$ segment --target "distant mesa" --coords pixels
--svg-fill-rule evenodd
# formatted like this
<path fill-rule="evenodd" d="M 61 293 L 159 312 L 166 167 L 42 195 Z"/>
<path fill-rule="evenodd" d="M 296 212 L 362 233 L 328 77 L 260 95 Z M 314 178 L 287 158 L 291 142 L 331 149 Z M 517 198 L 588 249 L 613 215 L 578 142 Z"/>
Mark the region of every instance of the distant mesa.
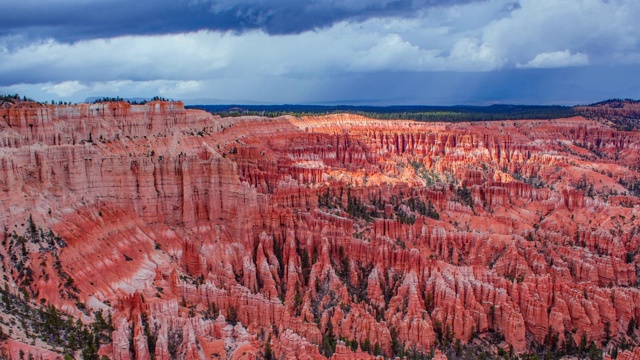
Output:
<path fill-rule="evenodd" d="M 622 99 L 612 99 L 605 101 L 596 103 L 586 106 L 581 106 L 575 107 L 577 113 L 588 118 L 596 120 L 609 122 L 617 128 L 621 130 L 640 130 L 640 100 Z"/>

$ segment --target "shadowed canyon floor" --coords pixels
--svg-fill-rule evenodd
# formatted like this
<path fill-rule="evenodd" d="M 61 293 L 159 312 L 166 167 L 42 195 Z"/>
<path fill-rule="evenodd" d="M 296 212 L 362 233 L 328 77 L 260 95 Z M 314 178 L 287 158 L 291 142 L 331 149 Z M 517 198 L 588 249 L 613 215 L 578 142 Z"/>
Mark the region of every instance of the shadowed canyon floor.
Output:
<path fill-rule="evenodd" d="M 619 359 L 635 359 L 640 314 L 639 265 L 640 219 L 640 131 L 623 131 L 601 118 L 482 122 L 453 124 L 374 120 L 352 115 L 265 118 L 255 117 L 222 118 L 197 110 L 185 110 L 181 103 L 157 101 L 138 106 L 122 102 L 56 106 L 22 102 L 0 108 L 0 220 L 3 229 L 0 322 L 3 353 L 18 359 L 20 352 L 46 358 L 72 357 L 123 359 L 369 359 L 375 356 L 421 358 L 526 358 L 534 354 L 561 357 L 617 355 Z"/>

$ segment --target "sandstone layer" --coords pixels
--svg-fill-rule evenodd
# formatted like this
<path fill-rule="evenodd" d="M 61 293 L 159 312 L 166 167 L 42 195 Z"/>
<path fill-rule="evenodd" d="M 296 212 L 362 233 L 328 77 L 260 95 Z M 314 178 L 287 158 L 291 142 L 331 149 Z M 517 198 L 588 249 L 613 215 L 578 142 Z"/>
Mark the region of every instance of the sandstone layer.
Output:
<path fill-rule="evenodd" d="M 537 352 L 541 347 L 585 341 L 609 352 L 621 342 L 634 343 L 640 304 L 638 284 L 638 253 L 640 238 L 640 132 L 616 130 L 608 124 L 580 117 L 547 121 L 505 121 L 451 124 L 374 120 L 348 114 L 298 118 L 218 117 L 201 111 L 187 110 L 179 102 L 154 102 L 137 106 L 122 102 L 53 106 L 26 102 L 0 109 L 0 220 L 6 240 L 0 249 L 7 292 L 18 295 L 27 290 L 31 304 L 48 304 L 84 323 L 93 323 L 98 309 L 112 317 L 113 330 L 99 352 L 113 359 L 258 359 L 270 353 L 277 359 L 364 359 L 411 354 L 431 354 L 436 348 L 490 346 L 490 351 Z M 33 224 L 56 235 L 50 246 L 18 239 Z M 16 328 L 4 345 L 10 352 L 30 345 L 34 336 Z M 54 358 L 62 351 L 37 342 L 38 356 Z M 6 334 L 11 328 L 6 315 L 1 326 Z M 635 358 L 637 352 L 626 351 L 624 357 Z"/>

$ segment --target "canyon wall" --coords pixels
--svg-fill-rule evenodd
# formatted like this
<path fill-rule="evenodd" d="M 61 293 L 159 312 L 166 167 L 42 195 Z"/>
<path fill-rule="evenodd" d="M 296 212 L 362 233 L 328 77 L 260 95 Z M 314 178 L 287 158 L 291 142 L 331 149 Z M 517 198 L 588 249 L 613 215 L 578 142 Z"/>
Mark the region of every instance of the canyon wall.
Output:
<path fill-rule="evenodd" d="M 84 323 L 93 323 L 98 309 L 112 316 L 112 333 L 98 350 L 111 359 L 207 359 L 213 356 L 232 359 L 264 358 L 269 352 L 277 359 L 362 359 L 448 351 L 455 347 L 532 353 L 553 343 L 579 346 L 583 339 L 608 352 L 623 341 L 633 345 L 640 313 L 637 264 L 640 235 L 640 132 L 616 130 L 609 125 L 580 117 L 554 120 L 459 123 L 428 123 L 376 120 L 345 114 L 318 117 L 222 118 L 197 110 L 186 110 L 179 102 L 152 102 L 139 106 L 122 102 L 52 106 L 26 102 L 0 108 L 0 223 L 6 235 L 2 253 L 5 291 L 14 294 L 29 293 L 31 304 L 49 304 Z M 15 327 L 7 343 L 8 352 L 23 349 L 35 335 Z M 35 241 L 19 241 L 33 226 L 56 235 L 48 247 Z M 55 358 L 62 351 L 37 340 L 41 357 Z"/>

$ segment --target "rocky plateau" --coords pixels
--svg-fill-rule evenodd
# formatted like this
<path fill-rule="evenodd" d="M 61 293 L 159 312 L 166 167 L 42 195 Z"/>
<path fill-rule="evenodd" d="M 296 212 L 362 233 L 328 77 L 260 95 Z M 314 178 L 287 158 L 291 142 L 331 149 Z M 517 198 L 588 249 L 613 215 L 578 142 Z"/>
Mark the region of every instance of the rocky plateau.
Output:
<path fill-rule="evenodd" d="M 385 358 L 434 359 L 604 357 L 640 360 L 638 321 L 640 317 L 640 132 L 605 120 L 613 110 L 583 109 L 584 115 L 564 119 L 447 123 L 377 120 L 346 114 L 304 117 L 220 117 L 198 110 L 187 110 L 181 102 L 154 101 L 141 105 L 118 102 L 50 106 L 27 101 L 0 105 L 0 227 L 3 231 L 1 254 L 0 357 L 22 358 L 197 359 L 360 359 Z M 638 108 L 623 108 L 637 115 Z"/>

